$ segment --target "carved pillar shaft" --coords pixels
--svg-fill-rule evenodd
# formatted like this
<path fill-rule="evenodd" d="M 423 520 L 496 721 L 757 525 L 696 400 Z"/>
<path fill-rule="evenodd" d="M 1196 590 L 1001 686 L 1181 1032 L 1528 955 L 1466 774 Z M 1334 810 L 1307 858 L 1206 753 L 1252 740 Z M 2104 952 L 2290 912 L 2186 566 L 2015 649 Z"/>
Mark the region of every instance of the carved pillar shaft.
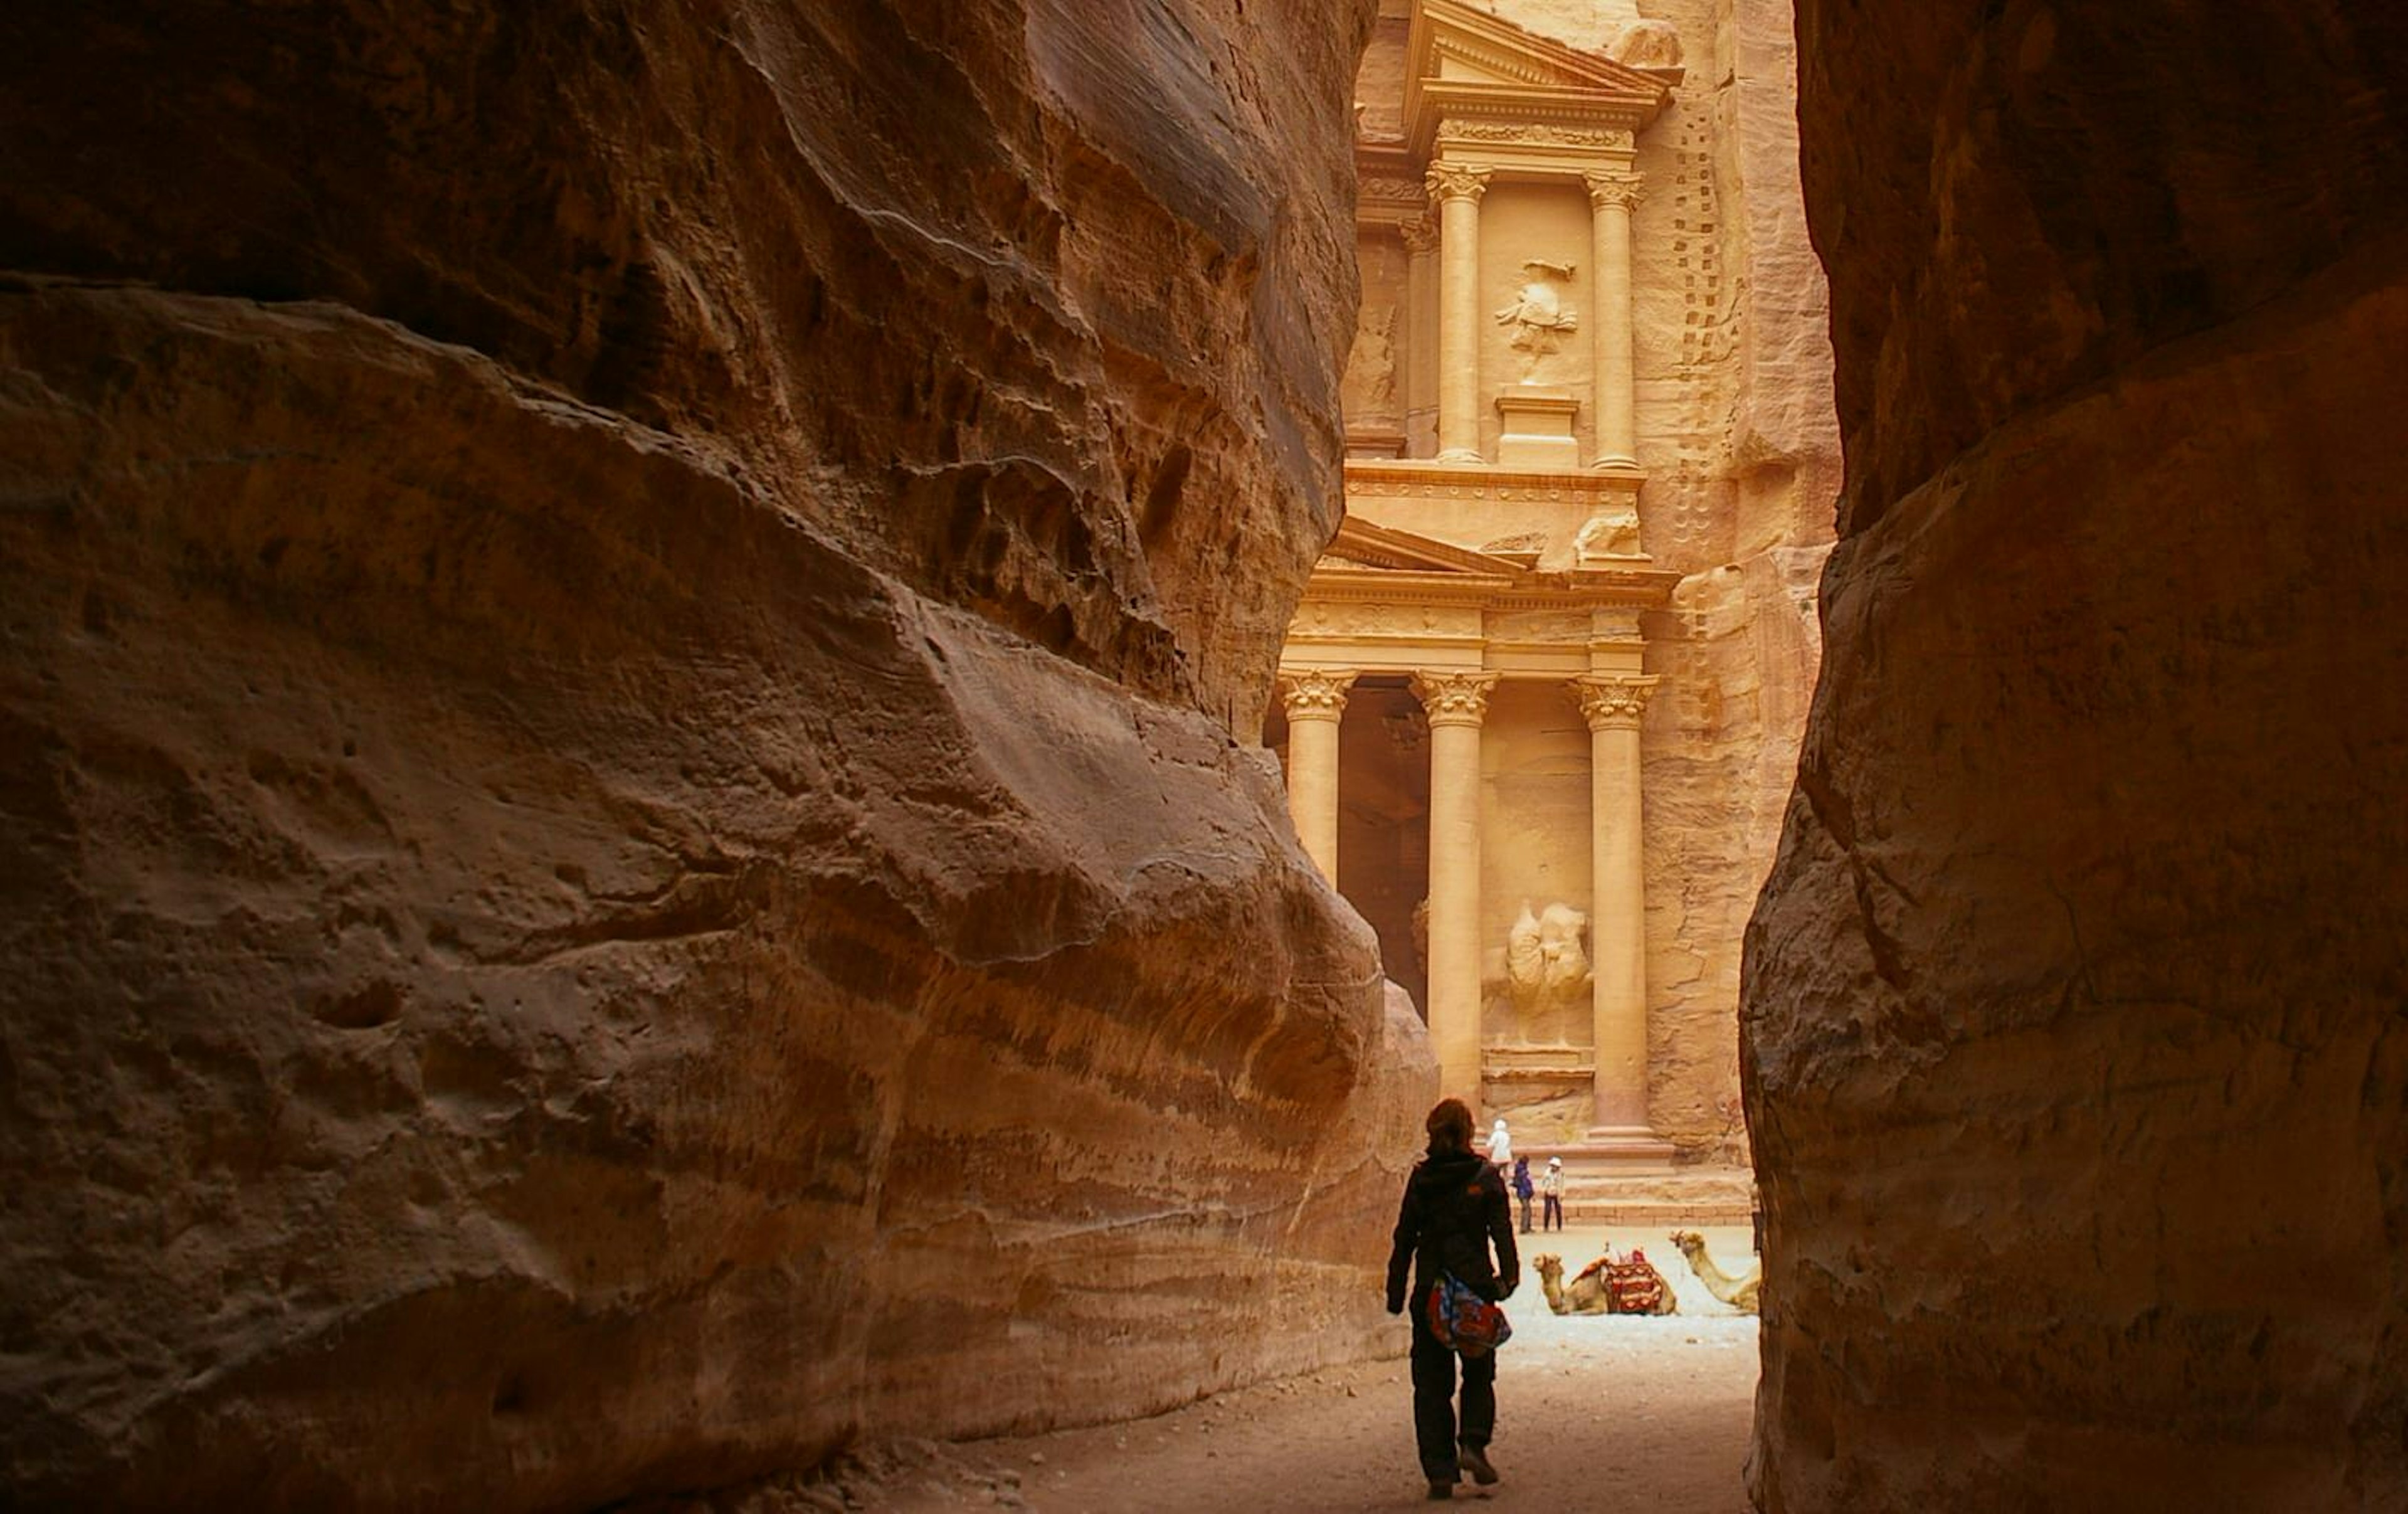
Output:
<path fill-rule="evenodd" d="M 1304 849 L 1334 888 L 1338 882 L 1338 848 L 1340 737 L 1347 692 L 1357 673 L 1318 670 L 1281 673 L 1279 683 L 1289 727 L 1288 794 L 1291 815 Z"/>
<path fill-rule="evenodd" d="M 1495 674 L 1426 672 L 1416 676 L 1412 688 L 1426 709 L 1429 726 L 1430 777 L 1427 1026 L 1440 1064 L 1441 1094 L 1460 1098 L 1478 1111 L 1481 1092 L 1480 871 L 1481 728 Z"/>
<path fill-rule="evenodd" d="M 1651 677 L 1592 675 L 1574 680 L 1573 691 L 1592 733 L 1592 829 L 1594 895 L 1591 916 L 1594 950 L 1595 1123 L 1604 1130 L 1632 1131 L 1647 1129 L 1648 1031 L 1644 951 L 1645 908 L 1641 832 L 1641 721 L 1656 680 Z"/>
<path fill-rule="evenodd" d="M 1408 253 L 1405 397 L 1407 456 L 1430 457 L 1436 450 L 1439 360 L 1438 269 L 1439 235 L 1436 226 L 1426 219 L 1405 223 L 1400 232 Z"/>
<path fill-rule="evenodd" d="M 1454 165 L 1433 165 L 1426 179 L 1431 195 L 1441 206 L 1441 286 L 1440 302 L 1438 457 L 1440 461 L 1479 462 L 1480 425 L 1479 322 L 1479 204 L 1491 170 Z"/>
<path fill-rule="evenodd" d="M 1640 179 L 1628 171 L 1597 171 L 1584 175 L 1593 211 L 1593 243 L 1598 310 L 1592 326 L 1598 466 L 1636 466 L 1635 381 L 1635 345 L 1632 281 L 1631 215 L 1640 196 Z"/>

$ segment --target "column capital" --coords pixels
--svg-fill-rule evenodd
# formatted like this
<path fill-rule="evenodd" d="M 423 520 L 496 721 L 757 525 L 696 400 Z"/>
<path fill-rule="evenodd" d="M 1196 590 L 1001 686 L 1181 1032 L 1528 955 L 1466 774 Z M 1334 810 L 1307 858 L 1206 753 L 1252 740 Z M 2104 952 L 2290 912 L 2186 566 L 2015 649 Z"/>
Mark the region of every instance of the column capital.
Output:
<path fill-rule="evenodd" d="M 1641 196 L 1642 179 L 1635 170 L 1622 169 L 1588 170 L 1582 175 L 1593 209 L 1600 210 L 1612 207 L 1627 210 L 1635 209 Z"/>
<path fill-rule="evenodd" d="M 1434 253 L 1439 250 L 1440 240 L 1438 229 L 1429 217 L 1423 215 L 1398 223 L 1398 234 L 1410 256 L 1418 257 Z"/>
<path fill-rule="evenodd" d="M 1638 728 L 1651 697 L 1661 680 L 1656 676 L 1593 674 L 1572 679 L 1570 689 L 1592 731 L 1619 728 Z"/>
<path fill-rule="evenodd" d="M 1483 672 L 1420 671 L 1413 675 L 1410 688 L 1423 706 L 1429 725 L 1435 728 L 1446 726 L 1480 726 L 1484 720 L 1488 697 L 1499 675 Z"/>
<path fill-rule="evenodd" d="M 1433 163 L 1426 170 L 1425 184 L 1430 198 L 1440 201 L 1465 199 L 1476 203 L 1484 194 L 1492 171 L 1491 167 L 1450 163 Z"/>
<path fill-rule="evenodd" d="M 1345 707 L 1347 692 L 1359 674 L 1354 670 L 1282 670 L 1278 675 L 1278 685 L 1287 718 L 1291 721 L 1302 719 L 1340 720 Z"/>

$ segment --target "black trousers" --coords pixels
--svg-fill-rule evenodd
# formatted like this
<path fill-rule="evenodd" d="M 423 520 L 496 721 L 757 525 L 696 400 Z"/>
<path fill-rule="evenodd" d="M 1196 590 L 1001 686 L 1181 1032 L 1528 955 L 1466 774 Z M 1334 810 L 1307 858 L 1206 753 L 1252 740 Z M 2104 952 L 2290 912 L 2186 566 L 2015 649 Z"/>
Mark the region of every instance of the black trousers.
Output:
<path fill-rule="evenodd" d="M 1456 1441 L 1484 1449 L 1493 1435 L 1496 1414 L 1494 1353 L 1469 1359 L 1439 1343 L 1429 1331 L 1427 1290 L 1420 1290 L 1412 1298 L 1412 1338 L 1411 1360 L 1416 1446 L 1423 1473 L 1429 1481 L 1453 1483 L 1459 1478 Z M 1459 1422 L 1455 1409 L 1457 1363 L 1461 1368 L 1461 1409 Z"/>
<path fill-rule="evenodd" d="M 1519 1197 L 1520 1229 L 1521 1233 L 1530 1233 L 1532 1227 L 1531 1199 L 1527 1195 Z"/>
<path fill-rule="evenodd" d="M 1544 1197 L 1542 1230 L 1561 1230 L 1564 1222 L 1560 1196 L 1551 1194 Z"/>

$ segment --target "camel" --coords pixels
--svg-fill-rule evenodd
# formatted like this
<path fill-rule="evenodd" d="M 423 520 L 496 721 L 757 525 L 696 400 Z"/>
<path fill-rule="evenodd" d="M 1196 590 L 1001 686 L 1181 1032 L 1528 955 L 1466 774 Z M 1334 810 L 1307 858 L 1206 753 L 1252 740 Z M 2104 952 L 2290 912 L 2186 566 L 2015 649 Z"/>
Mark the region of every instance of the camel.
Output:
<path fill-rule="evenodd" d="M 1584 1272 L 1568 1291 L 1562 1284 L 1563 1264 L 1559 1255 L 1544 1252 L 1533 1258 L 1532 1265 L 1539 1275 L 1549 1308 L 1557 1316 L 1612 1313 L 1610 1299 L 1600 1273 L 1596 1271 Z"/>
<path fill-rule="evenodd" d="M 1562 1280 L 1562 1260 L 1552 1252 L 1533 1257 L 1532 1265 L 1539 1274 L 1551 1310 L 1557 1315 L 1584 1315 L 1631 1313 L 1668 1315 L 1678 1313 L 1677 1298 L 1640 1250 L 1634 1249 L 1625 1261 L 1615 1262 L 1610 1250 L 1587 1265 L 1568 1286 Z M 1648 1300 L 1643 1307 L 1627 1307 L 1629 1298 Z M 1625 1306 L 1617 1306 L 1617 1282 Z"/>
<path fill-rule="evenodd" d="M 1742 1313 L 1759 1314 L 1762 1281 L 1760 1265 L 1746 1275 L 1736 1278 L 1723 1272 L 1707 1252 L 1703 1237 L 1696 1232 L 1677 1231 L 1669 1237 L 1681 1251 L 1692 1270 L 1712 1295 Z"/>

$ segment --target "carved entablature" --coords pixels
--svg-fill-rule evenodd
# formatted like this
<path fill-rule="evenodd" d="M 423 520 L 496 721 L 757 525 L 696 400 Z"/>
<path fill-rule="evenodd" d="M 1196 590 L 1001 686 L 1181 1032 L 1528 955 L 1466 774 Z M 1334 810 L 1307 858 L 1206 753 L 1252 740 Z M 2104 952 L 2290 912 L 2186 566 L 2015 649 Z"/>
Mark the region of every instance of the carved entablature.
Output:
<path fill-rule="evenodd" d="M 1635 147 L 1633 134 L 1627 130 L 1590 126 L 1557 125 L 1542 122 L 1450 118 L 1440 122 L 1436 137 L 1440 143 L 1536 145 L 1582 148 L 1629 153 Z"/>

